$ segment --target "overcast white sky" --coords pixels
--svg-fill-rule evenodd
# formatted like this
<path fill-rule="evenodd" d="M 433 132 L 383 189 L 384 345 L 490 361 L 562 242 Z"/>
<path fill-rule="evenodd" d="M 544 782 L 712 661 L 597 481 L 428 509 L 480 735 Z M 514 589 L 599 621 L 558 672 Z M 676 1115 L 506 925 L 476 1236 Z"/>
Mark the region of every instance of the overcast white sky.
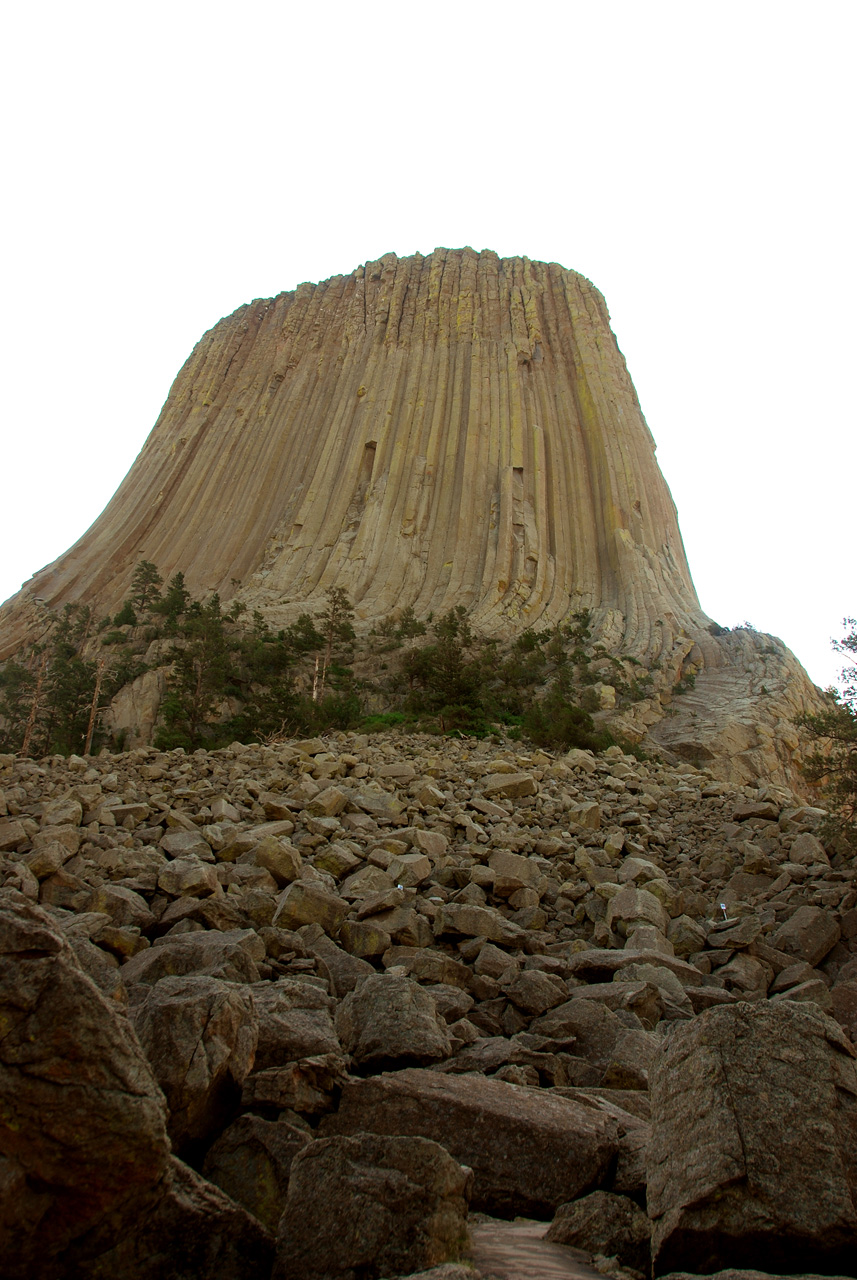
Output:
<path fill-rule="evenodd" d="M 724 626 L 748 621 L 783 638 L 823 686 L 839 671 L 828 642 L 857 608 L 853 507 L 855 298 L 854 57 L 857 5 L 830 0 L 796 4 L 783 0 L 568 0 L 563 5 L 447 0 L 428 5 L 151 0 L 146 6 L 48 0 L 8 11 L 0 60 L 4 129 L 2 400 L 0 599 L 71 544 L 101 511 L 144 442 L 175 375 L 204 330 L 246 301 L 344 272 L 389 250 L 402 255 L 464 245 L 559 262 L 586 274 L 604 293 L 674 498 L 702 607 Z"/>

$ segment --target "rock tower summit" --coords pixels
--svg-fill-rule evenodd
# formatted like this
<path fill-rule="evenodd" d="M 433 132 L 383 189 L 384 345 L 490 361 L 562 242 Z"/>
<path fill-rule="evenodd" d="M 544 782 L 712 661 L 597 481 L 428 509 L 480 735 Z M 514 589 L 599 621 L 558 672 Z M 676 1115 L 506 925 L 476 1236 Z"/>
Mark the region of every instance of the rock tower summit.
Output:
<path fill-rule="evenodd" d="M 683 627 L 704 625 L 682 545 L 674 505 L 655 458 L 655 450 L 600 293 L 582 276 L 561 266 L 464 249 L 400 258 L 391 253 L 350 273 L 243 306 L 204 335 L 181 370 L 148 441 L 104 513 L 70 550 L 34 577 L 4 611 L 0 653 L 10 653 L 31 631 L 33 598 L 55 605 L 86 597 L 110 607 L 120 603 L 136 564 L 145 557 L 167 574 L 182 568 L 192 589 L 232 595 L 231 581 L 240 579 L 242 596 L 277 622 L 336 586 L 345 587 L 363 620 L 372 621 L 411 604 L 419 616 L 463 604 L 482 631 L 503 634 L 554 624 L 584 606 L 627 650 L 654 657 Z"/>

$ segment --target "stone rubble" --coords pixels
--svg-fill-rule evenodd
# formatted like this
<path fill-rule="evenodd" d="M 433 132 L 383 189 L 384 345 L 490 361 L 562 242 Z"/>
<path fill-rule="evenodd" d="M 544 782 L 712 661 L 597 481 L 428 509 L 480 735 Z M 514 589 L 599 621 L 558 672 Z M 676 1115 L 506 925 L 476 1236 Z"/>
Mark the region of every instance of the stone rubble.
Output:
<path fill-rule="evenodd" d="M 0 942 L 7 975 L 0 983 L 0 1025 L 16 1027 L 0 1047 L 0 1237 L 9 1276 L 101 1275 L 108 1254 L 116 1277 L 207 1276 L 203 1235 L 237 1229 L 264 1280 L 274 1275 L 390 1277 L 466 1260 L 465 1202 L 500 1217 L 556 1218 L 551 1240 L 580 1229 L 592 1254 L 640 1275 L 640 1209 L 652 1220 L 654 1272 L 761 1266 L 767 1229 L 782 1241 L 775 1265 L 842 1267 L 857 1241 L 850 1097 L 857 1098 L 857 869 L 816 837 L 822 813 L 781 787 L 733 787 L 690 765 L 574 751 L 559 757 L 509 741 L 340 733 L 325 738 L 193 753 L 140 748 L 124 754 L 31 760 L 0 755 Z M 353 1207 L 367 1194 L 379 1240 L 392 1206 L 408 1204 L 407 1226 L 376 1263 L 361 1251 Z M 105 1116 L 92 1091 L 117 1052 L 116 1067 L 138 1102 Z M 62 1086 L 90 1137 L 84 1158 L 72 1158 L 51 1091 Z M 159 1274 L 158 1251 L 176 1230 L 188 1244 Z M 99 1222 L 49 1207 L 84 1196 Z M 312 1190 L 328 1151 L 339 1191 Z M 119 1149 L 142 1170 L 117 1188 Z M 774 1217 L 767 1153 L 781 1162 Z M 62 1167 L 68 1190 L 32 1191 L 53 1180 Z M 316 1246 L 298 1243 L 311 1216 Z M 98 1231 L 114 1224 L 109 1253 Z M 815 1166 L 823 1188 L 800 1175 Z M 751 1132 L 758 1159 L 741 1146 Z"/>

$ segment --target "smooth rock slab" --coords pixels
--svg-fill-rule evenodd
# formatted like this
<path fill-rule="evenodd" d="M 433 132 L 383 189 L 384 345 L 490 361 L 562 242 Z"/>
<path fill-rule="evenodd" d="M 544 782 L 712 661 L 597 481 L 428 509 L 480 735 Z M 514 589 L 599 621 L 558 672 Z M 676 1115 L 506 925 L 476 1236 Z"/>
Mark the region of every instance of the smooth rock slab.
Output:
<path fill-rule="evenodd" d="M 524 1216 L 551 1217 L 560 1204 L 604 1185 L 619 1144 L 616 1124 L 580 1103 L 479 1076 L 447 1075 L 425 1069 L 408 1069 L 349 1083 L 344 1086 L 338 1113 L 321 1121 L 323 1134 L 369 1132 L 417 1135 L 435 1140 L 474 1172 L 473 1206 L 501 1217 Z"/>
<path fill-rule="evenodd" d="M 835 1022 L 810 1005 L 741 1003 L 715 1009 L 674 1027 L 650 1074 L 653 1130 L 648 1159 L 648 1210 L 653 1222 L 652 1256 L 656 1275 L 680 1267 L 706 1274 L 731 1265 L 780 1267 L 784 1270 L 852 1270 L 857 1246 L 857 1079 L 853 1049 Z"/>
<path fill-rule="evenodd" d="M 358 1276 L 363 1280 L 408 1274 L 461 1256 L 467 1244 L 466 1221 L 472 1174 L 456 1162 L 439 1144 L 416 1137 L 386 1137 L 363 1133 L 353 1137 L 333 1137 L 313 1142 L 296 1155 L 291 1170 L 288 1195 L 278 1231 L 277 1260 L 271 1280 L 330 1280 Z"/>

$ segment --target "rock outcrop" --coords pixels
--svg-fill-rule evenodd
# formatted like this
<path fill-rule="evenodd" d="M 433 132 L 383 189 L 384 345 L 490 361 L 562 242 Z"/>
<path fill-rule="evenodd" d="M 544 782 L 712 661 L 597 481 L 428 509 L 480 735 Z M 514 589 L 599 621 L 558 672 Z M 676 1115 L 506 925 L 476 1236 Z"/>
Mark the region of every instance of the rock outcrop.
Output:
<path fill-rule="evenodd" d="M 704 624 L 688 570 L 672 500 L 655 461 L 655 451 L 600 294 L 584 277 L 558 266 L 483 252 L 439 249 L 427 257 L 387 255 L 350 273 L 244 306 L 206 333 L 179 374 L 152 434 L 105 512 L 71 550 L 34 577 L 3 612 L 1 654 L 8 654 L 36 625 L 37 601 L 91 600 L 117 608 L 141 557 L 168 573 L 182 569 L 193 591 L 232 594 L 232 580 L 241 580 L 242 597 L 276 622 L 333 586 L 345 587 L 363 619 L 378 619 L 411 604 L 420 615 L 463 604 L 481 630 L 495 633 L 563 620 L 572 608 L 589 607 L 614 620 L 629 649 L 657 655 L 685 626 Z"/>
<path fill-rule="evenodd" d="M 655 449 L 600 294 L 587 279 L 560 266 L 483 252 L 437 249 L 428 257 L 387 255 L 350 273 L 243 306 L 204 335 L 175 381 L 160 417 L 128 475 L 99 519 L 69 551 L 34 576 L 0 611 L 0 661 L 47 633 L 61 605 L 90 604 L 98 618 L 119 608 L 140 560 L 152 561 L 165 577 L 181 570 L 194 596 L 219 595 L 263 615 L 274 631 L 321 607 L 330 588 L 343 588 L 355 606 L 358 633 L 410 607 L 421 620 L 462 605 L 480 635 L 508 639 L 531 627 L 549 628 L 585 608 L 608 663 L 603 708 L 613 706 L 608 655 L 643 664 L 650 694 L 611 718 L 630 741 L 647 740 L 736 784 L 759 778 L 798 787 L 800 758 L 799 716 L 818 707 L 818 693 L 781 641 L 744 629 L 725 634 L 703 614 L 692 583 L 672 500 L 655 458 Z M 166 685 L 169 643 L 157 638 L 144 647 L 147 668 L 115 695 L 107 720 L 115 742 L 150 743 Z"/>

